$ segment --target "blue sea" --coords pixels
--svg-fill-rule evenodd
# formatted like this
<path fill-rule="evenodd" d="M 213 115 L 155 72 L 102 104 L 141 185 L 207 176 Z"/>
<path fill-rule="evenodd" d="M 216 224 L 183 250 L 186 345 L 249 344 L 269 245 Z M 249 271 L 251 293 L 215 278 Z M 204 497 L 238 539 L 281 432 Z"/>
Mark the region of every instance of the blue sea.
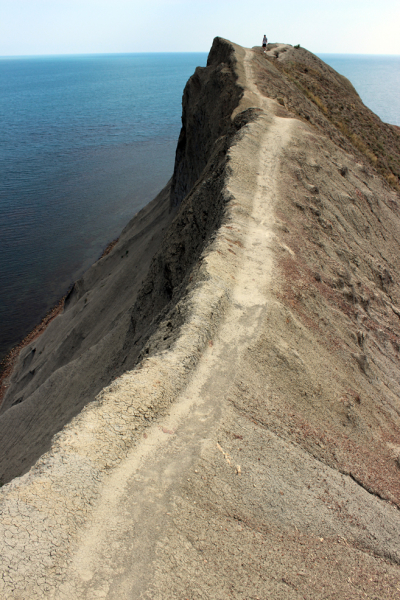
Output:
<path fill-rule="evenodd" d="M 158 193 L 172 175 L 176 145 L 181 125 L 181 97 L 186 82 L 197 66 L 206 66 L 207 53 L 149 54 L 0 58 L 0 358 L 26 335 L 65 293 L 69 287 L 101 254 L 106 245 L 118 235 L 129 219 Z M 365 103 L 385 121 L 400 125 L 400 57 L 364 57 L 340 55 L 320 55 L 322 59 L 351 80 Z"/>
<path fill-rule="evenodd" d="M 108 243 L 119 235 L 126 223 L 162 189 L 172 175 L 177 141 L 181 125 L 181 99 L 185 84 L 197 66 L 206 66 L 207 53 L 144 54 L 7 58 L 0 59 L 0 358 L 26 335 L 65 293 L 73 282 L 98 258 Z"/>

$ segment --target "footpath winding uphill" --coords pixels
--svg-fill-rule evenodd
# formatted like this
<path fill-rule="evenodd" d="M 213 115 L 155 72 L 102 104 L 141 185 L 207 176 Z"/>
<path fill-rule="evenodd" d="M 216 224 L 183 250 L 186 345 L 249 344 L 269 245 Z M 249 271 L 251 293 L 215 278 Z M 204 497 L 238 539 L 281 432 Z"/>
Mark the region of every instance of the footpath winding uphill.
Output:
<path fill-rule="evenodd" d="M 95 397 L 52 439 L 51 447 L 29 471 L 0 489 L 1 598 L 8 599 L 250 599 L 394 599 L 400 596 L 400 283 L 400 201 L 396 180 L 388 178 L 371 156 L 336 124 L 328 100 L 311 93 L 294 73 L 305 73 L 330 86 L 344 105 L 361 102 L 351 84 L 308 52 L 285 45 L 269 45 L 266 55 L 259 49 L 247 50 L 217 37 L 205 69 L 197 69 L 183 93 L 183 123 L 172 182 L 147 211 L 138 216 L 109 256 L 91 269 L 107 271 L 130 234 L 134 241 L 141 221 L 155 238 L 154 250 L 133 301 L 107 334 L 116 346 L 108 352 L 112 365 L 123 354 L 118 377 Z M 41 338 L 43 350 L 68 323 L 81 323 L 85 295 L 100 294 L 115 280 L 89 274 L 74 292 L 73 306 L 51 324 Z M 41 402 L 51 412 L 57 380 L 53 373 L 52 385 L 41 382 L 26 402 Z M 22 379 L 24 358 L 33 350 L 28 348 L 9 385 L 8 400 L 12 410 L 12 386 Z M 391 147 L 400 143 L 393 128 L 386 136 Z M 39 431 L 32 439 L 32 457 L 39 452 Z M 90 346 L 92 364 L 98 347 L 103 353 L 105 341 Z M 123 344 L 111 329 L 121 331 L 126 326 Z M 15 457 L 23 452 L 16 442 L 11 442 Z M 79 385 L 79 368 L 70 372 Z"/>

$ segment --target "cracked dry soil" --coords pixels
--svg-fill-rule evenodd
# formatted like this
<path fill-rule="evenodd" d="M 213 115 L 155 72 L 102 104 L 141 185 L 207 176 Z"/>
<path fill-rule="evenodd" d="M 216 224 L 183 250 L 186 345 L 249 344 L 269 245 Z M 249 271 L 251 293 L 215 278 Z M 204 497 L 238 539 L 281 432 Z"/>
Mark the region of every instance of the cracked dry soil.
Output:
<path fill-rule="evenodd" d="M 2 573 L 0 597 L 6 599 L 214 599 L 324 600 L 329 598 L 392 600 L 400 596 L 400 497 L 398 456 L 400 452 L 399 357 L 399 195 L 359 155 L 344 149 L 268 95 L 268 79 L 260 86 L 259 53 L 216 39 L 213 54 L 233 70 L 243 93 L 231 119 L 252 108 L 255 116 L 244 125 L 228 150 L 224 189 L 227 200 L 224 217 L 204 251 L 190 288 L 180 301 L 187 316 L 170 348 L 156 352 L 122 375 L 57 436 L 51 449 L 28 474 L 2 488 Z M 201 192 L 199 182 L 181 205 L 185 211 Z M 285 60 L 296 60 L 296 50 L 285 45 Z"/>

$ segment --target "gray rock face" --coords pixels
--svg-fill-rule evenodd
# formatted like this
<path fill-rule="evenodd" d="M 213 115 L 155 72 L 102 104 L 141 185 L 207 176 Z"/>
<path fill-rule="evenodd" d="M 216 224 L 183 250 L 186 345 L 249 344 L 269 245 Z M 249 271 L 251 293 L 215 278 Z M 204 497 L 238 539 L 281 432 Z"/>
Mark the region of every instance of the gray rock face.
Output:
<path fill-rule="evenodd" d="M 128 225 L 113 252 L 91 268 L 70 294 L 65 311 L 19 359 L 0 421 L 6 456 L 2 464 L 7 477 L 27 469 L 20 462 L 47 450 L 23 476 L 15 478 L 0 489 L 0 598 L 22 600 L 213 598 L 267 598 L 271 600 L 397 598 L 400 591 L 400 404 L 400 246 L 400 197 L 396 187 L 360 140 L 335 123 L 334 100 L 340 98 L 340 110 L 352 115 L 354 129 L 370 116 L 349 85 L 306 50 L 281 44 L 249 50 L 216 38 L 207 68 L 196 72 L 186 88 L 182 134 L 172 184 Z M 383 128 L 367 135 L 393 148 L 398 142 Z M 316 92 L 323 80 L 330 85 Z"/>
<path fill-rule="evenodd" d="M 211 51 L 207 67 L 196 71 L 186 86 L 183 99 L 183 125 L 177 149 L 173 178 L 157 198 L 135 216 L 123 231 L 117 244 L 109 255 L 97 262 L 74 286 L 65 303 L 64 313 L 55 319 L 41 337 L 23 350 L 9 382 L 9 386 L 0 410 L 0 481 L 4 483 L 26 472 L 50 446 L 52 437 L 107 385 L 122 373 L 134 366 L 141 357 L 170 346 L 179 331 L 183 318 L 174 309 L 208 241 L 221 222 L 227 198 L 222 191 L 225 174 L 227 149 L 240 128 L 252 118 L 251 111 L 232 124 L 230 116 L 242 93 L 234 68 L 236 60 L 232 45 L 217 38 Z M 156 342 L 150 348 L 146 343 L 167 313 L 171 322 L 160 331 Z M 189 200 L 180 212 L 175 212 L 184 199 L 196 186 L 197 181 L 199 189 L 194 203 Z"/>
<path fill-rule="evenodd" d="M 184 90 L 183 97 L 182 127 L 177 147 L 174 174 L 172 179 L 171 200 L 171 207 L 177 207 L 193 187 L 209 160 L 216 140 L 227 133 L 231 127 L 231 116 L 243 93 L 243 89 L 237 84 L 237 75 L 234 68 L 236 60 L 232 51 L 232 46 L 224 40 L 217 38 L 209 54 L 206 68 L 197 68 L 194 74 L 189 80 Z"/>

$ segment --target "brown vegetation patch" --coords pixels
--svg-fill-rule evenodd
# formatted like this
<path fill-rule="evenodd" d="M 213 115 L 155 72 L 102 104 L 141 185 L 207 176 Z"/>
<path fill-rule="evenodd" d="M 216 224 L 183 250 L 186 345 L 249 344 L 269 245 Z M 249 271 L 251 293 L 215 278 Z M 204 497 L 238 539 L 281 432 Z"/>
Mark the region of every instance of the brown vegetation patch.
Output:
<path fill-rule="evenodd" d="M 279 390 L 279 398 L 264 398 L 237 383 L 237 392 L 229 399 L 236 408 L 255 424 L 274 432 L 280 437 L 290 440 L 324 463 L 350 477 L 359 485 L 371 493 L 394 504 L 400 509 L 400 488 L 399 467 L 395 457 L 388 449 L 386 441 L 397 439 L 398 444 L 400 430 L 391 435 L 383 429 L 379 429 L 379 435 L 375 436 L 373 426 L 367 424 L 369 432 L 361 436 L 354 431 L 352 420 L 354 405 L 359 405 L 363 403 L 358 393 L 352 390 L 337 400 L 334 396 L 324 399 L 324 413 L 316 418 L 307 413 L 307 402 L 300 411 L 290 397 L 285 399 L 284 390 Z M 243 406 L 240 398 L 245 392 L 250 401 Z"/>
<path fill-rule="evenodd" d="M 400 508 L 400 483 L 398 470 L 392 455 L 382 447 L 378 440 L 369 439 L 362 443 L 358 443 L 348 435 L 334 429 L 327 431 L 313 425 L 300 414 L 291 413 L 292 434 L 295 440 L 312 454 L 315 446 L 319 446 L 319 454 L 323 455 L 327 463 L 336 466 L 340 472 L 350 476 L 360 485 L 373 494 L 394 503 Z M 349 403 L 349 398 L 343 398 L 344 403 Z M 355 393 L 357 399 L 359 395 Z"/>
<path fill-rule="evenodd" d="M 102 254 L 100 257 L 100 259 L 101 259 L 108 255 L 118 242 L 119 238 L 116 238 L 107 245 Z"/>
<path fill-rule="evenodd" d="M 7 389 L 7 380 L 11 373 L 21 351 L 32 342 L 38 338 L 45 330 L 50 323 L 63 311 L 64 307 L 65 295 L 54 308 L 50 310 L 42 320 L 20 343 L 10 350 L 10 351 L 3 360 L 0 365 L 0 406 L 1 404 Z"/>
<path fill-rule="evenodd" d="M 347 151 L 354 152 L 368 161 L 385 180 L 396 190 L 400 191 L 400 140 L 399 127 L 382 122 L 380 118 L 364 105 L 354 88 L 346 78 L 337 73 L 322 61 L 303 48 L 287 50 L 279 60 L 259 52 L 254 53 L 254 68 L 258 87 L 263 94 L 274 99 L 284 97 L 286 109 L 310 123 Z"/>
<path fill-rule="evenodd" d="M 304 265 L 300 265 L 300 260 L 296 260 L 291 257 L 285 257 L 277 260 L 280 270 L 284 275 L 284 284 L 281 291 L 277 292 L 277 297 L 285 304 L 294 310 L 305 326 L 310 329 L 319 334 L 321 342 L 330 350 L 343 345 L 343 341 L 338 337 L 326 331 L 326 328 L 317 310 L 310 310 L 308 299 L 315 297 L 315 293 L 319 293 L 334 305 L 341 300 L 328 286 L 320 282 L 315 282 L 315 276 L 311 270 Z"/>

